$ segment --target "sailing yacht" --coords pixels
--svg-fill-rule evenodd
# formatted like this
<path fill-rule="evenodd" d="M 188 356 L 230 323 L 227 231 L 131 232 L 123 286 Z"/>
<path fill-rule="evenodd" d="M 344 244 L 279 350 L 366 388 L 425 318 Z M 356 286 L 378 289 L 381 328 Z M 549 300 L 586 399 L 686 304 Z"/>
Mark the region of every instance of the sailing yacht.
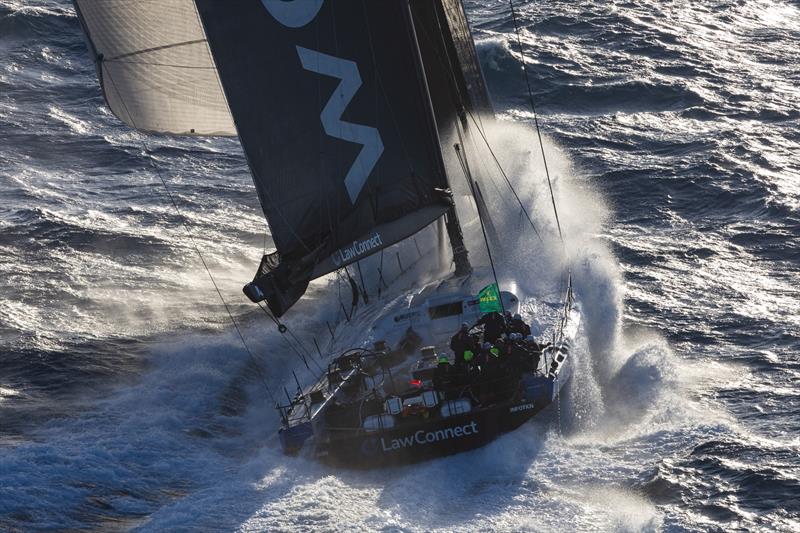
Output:
<path fill-rule="evenodd" d="M 476 448 L 513 429 L 556 401 L 571 372 L 570 344 L 581 317 L 568 282 L 552 317 L 525 317 L 550 323 L 538 340 L 510 334 L 497 343 L 507 360 L 464 361 L 465 355 L 449 352 L 450 338 L 465 321 L 469 328 L 490 312 L 522 313 L 518 294 L 501 288 L 492 254 L 499 241 L 481 189 L 482 176 L 472 174 L 480 155 L 467 147 L 488 143 L 484 127 L 496 119 L 461 0 L 164 0 L 157 5 L 139 0 L 74 0 L 108 107 L 120 120 L 140 131 L 172 135 L 239 136 L 275 247 L 262 258 L 254 279 L 244 286 L 244 293 L 286 331 L 281 319 L 291 313 L 314 279 L 344 272 L 353 290 L 349 334 L 334 335 L 339 325 L 331 327 L 331 343 L 320 353 L 328 363 L 317 380 L 302 385 L 277 405 L 281 415 L 280 441 L 287 454 L 306 450 L 324 461 L 356 467 L 402 464 Z M 385 281 L 382 256 L 437 224 L 442 231 L 439 248 L 449 247 L 447 266 L 425 282 L 411 270 L 402 272 L 403 283 Z M 472 266 L 454 193 L 456 183 L 475 208 L 489 264 Z M 369 302 L 362 268 L 378 270 L 380 297 Z M 477 355 L 501 357 L 498 347 L 484 348 L 480 327 L 472 330 Z M 452 368 L 442 383 L 439 367 Z M 511 193 L 529 216 L 507 179 Z M 358 281 L 349 272 L 357 267 Z"/>

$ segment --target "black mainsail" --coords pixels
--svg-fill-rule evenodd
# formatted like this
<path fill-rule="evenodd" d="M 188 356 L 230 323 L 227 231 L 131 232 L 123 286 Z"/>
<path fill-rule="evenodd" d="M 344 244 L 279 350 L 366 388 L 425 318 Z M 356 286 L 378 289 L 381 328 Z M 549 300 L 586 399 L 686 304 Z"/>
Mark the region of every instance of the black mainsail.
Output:
<path fill-rule="evenodd" d="M 197 0 L 197 6 L 278 252 L 264 260 L 256 280 L 245 291 L 254 301 L 265 300 L 279 317 L 303 294 L 309 281 L 361 259 L 414 234 L 445 214 L 452 206 L 429 95 L 407 0 L 360 1 L 356 0 L 237 0 L 233 1 Z"/>

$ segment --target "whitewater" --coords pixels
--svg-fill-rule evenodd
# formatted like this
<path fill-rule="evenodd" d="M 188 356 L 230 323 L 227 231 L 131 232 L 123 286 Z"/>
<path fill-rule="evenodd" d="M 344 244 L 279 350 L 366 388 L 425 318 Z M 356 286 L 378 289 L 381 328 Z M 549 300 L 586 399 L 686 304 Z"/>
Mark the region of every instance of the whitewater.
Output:
<path fill-rule="evenodd" d="M 71 530 L 204 531 L 800 531 L 800 254 L 800 74 L 800 7 L 778 0 L 714 1 L 700 5 L 652 2 L 518 2 L 518 10 L 565 241 L 559 239 L 506 1 L 465 1 L 501 125 L 486 132 L 544 238 L 542 243 L 526 229 L 518 208 L 504 201 L 500 179 L 489 188 L 490 210 L 509 245 L 498 267 L 501 280 L 515 280 L 528 317 L 540 313 L 547 297 L 557 297 L 565 268 L 571 269 L 583 317 L 572 382 L 555 408 L 480 450 L 409 467 L 366 472 L 332 469 L 305 457 L 284 457 L 275 434 L 280 422 L 261 380 L 273 391 L 307 371 L 280 333 L 240 292 L 271 242 L 240 147 L 233 141 L 148 137 L 125 128 L 104 106 L 71 4 L 62 0 L 0 0 L 0 283 L 0 531 Z M 338 303 L 347 286 L 334 276 L 312 284 L 309 295 L 285 321 L 299 339 L 327 341 L 332 323 L 339 345 L 359 336 L 359 320 L 392 303 L 391 296 L 374 300 L 348 325 Z M 438 268 L 433 228 L 404 250 L 422 249 L 417 283 Z M 257 360 L 248 357 L 197 256 L 199 247 Z M 479 227 L 466 216 L 466 235 L 476 262 L 481 263 Z M 175 213 L 154 169 L 162 171 L 181 208 Z M 393 288 L 401 292 L 411 285 L 398 271 Z M 474 214 L 462 193 L 459 206 Z"/>

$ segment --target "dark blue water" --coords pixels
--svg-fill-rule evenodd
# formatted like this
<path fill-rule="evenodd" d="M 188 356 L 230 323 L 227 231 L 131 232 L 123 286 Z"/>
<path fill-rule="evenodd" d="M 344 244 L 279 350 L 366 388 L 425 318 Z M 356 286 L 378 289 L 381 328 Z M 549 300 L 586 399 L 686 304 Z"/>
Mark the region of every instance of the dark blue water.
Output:
<path fill-rule="evenodd" d="M 182 226 L 193 236 L 275 387 L 296 369 L 279 338 L 244 301 L 240 291 L 263 252 L 265 227 L 241 151 L 235 141 L 148 138 L 127 129 L 105 109 L 71 4 L 60 0 L 0 0 L 0 319 L 0 530 L 363 530 L 800 531 L 800 155 L 800 6 L 777 0 L 687 2 L 518 2 L 523 41 L 585 317 L 585 357 L 562 412 L 562 432 L 553 421 L 531 424 L 476 452 L 397 471 L 359 474 L 331 470 L 302 458 L 284 459 L 273 436 L 277 421 Z M 467 1 L 485 71 L 504 129 L 493 134 L 498 144 L 536 153 L 527 96 L 506 1 Z M 144 148 L 167 179 L 182 211 L 174 212 Z M 532 200 L 539 221 L 553 232 L 547 198 Z M 515 173 L 520 187 L 542 180 L 540 167 Z M 315 328 L 313 318 L 292 318 L 297 330 Z"/>

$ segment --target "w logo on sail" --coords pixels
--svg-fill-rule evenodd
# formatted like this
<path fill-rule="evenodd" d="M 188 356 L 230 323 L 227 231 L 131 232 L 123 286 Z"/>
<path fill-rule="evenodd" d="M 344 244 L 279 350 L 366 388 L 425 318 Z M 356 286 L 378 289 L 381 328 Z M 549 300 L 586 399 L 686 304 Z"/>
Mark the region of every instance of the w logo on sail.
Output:
<path fill-rule="evenodd" d="M 342 116 L 362 85 L 362 81 L 358 67 L 355 62 L 297 46 L 298 52 L 302 66 L 306 70 L 342 80 L 325 106 L 320 116 L 324 130 L 328 136 L 349 142 L 362 145 L 362 149 L 345 177 L 345 183 L 351 203 L 355 204 L 369 177 L 384 151 L 384 145 L 379 131 L 375 128 L 343 121 Z M 261 0 L 265 7 L 275 19 L 283 25 L 292 28 L 300 28 L 312 22 L 324 4 L 324 0 Z"/>
<path fill-rule="evenodd" d="M 379 131 L 375 128 L 343 121 L 341 117 L 362 84 L 359 71 L 355 62 L 335 57 L 298 46 L 297 48 L 303 67 L 307 70 L 331 77 L 338 78 L 341 82 L 321 113 L 321 120 L 326 134 L 335 138 L 362 145 L 362 149 L 345 178 L 345 183 L 352 203 L 354 204 L 384 150 L 384 146 Z"/>

